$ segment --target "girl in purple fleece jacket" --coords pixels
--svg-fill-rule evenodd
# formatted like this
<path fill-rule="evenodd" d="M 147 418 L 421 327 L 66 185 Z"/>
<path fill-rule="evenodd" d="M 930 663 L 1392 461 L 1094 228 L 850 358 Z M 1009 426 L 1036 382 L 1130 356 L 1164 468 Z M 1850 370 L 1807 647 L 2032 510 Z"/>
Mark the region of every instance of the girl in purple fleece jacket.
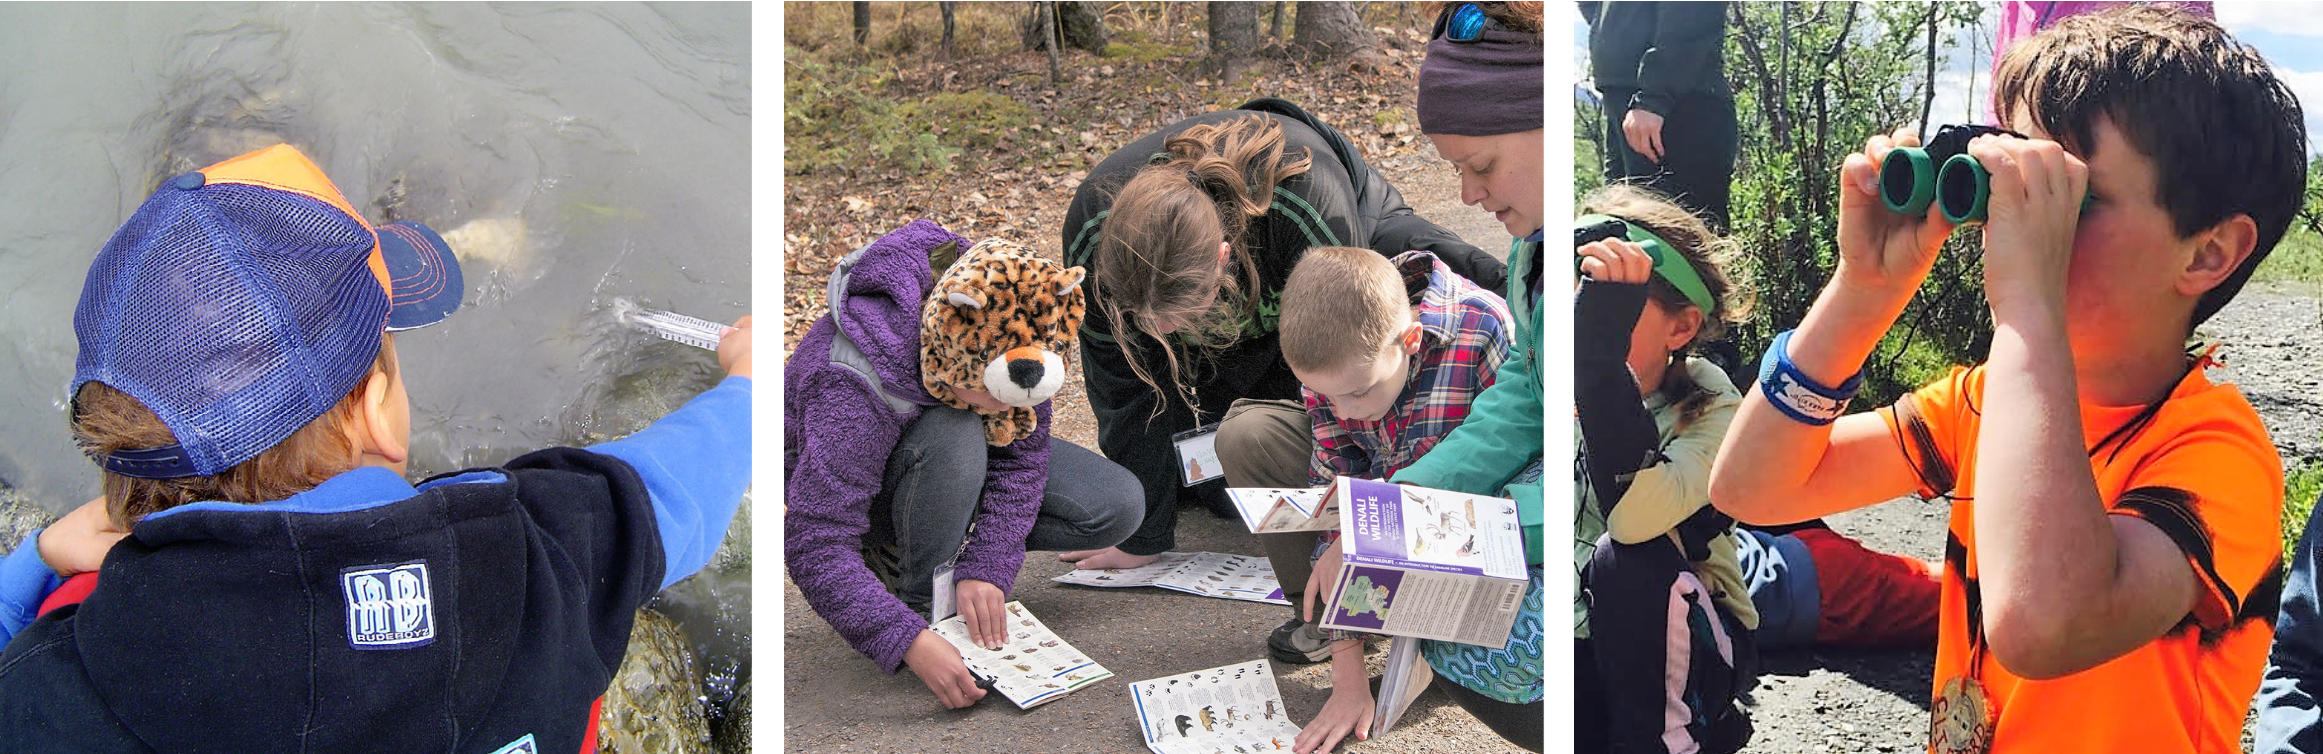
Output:
<path fill-rule="evenodd" d="M 927 628 L 936 579 L 947 562 L 960 611 L 976 641 L 997 644 L 1005 633 L 1003 606 L 1028 549 L 1066 550 L 1110 547 L 1132 534 L 1144 514 L 1135 479 L 1123 468 L 1071 443 L 1050 442 L 1050 398 L 1061 383 L 1063 366 L 1054 353 L 1069 348 L 1080 310 L 1079 268 L 1064 270 L 1012 244 L 991 241 L 963 252 L 940 282 L 936 271 L 966 240 L 920 219 L 845 257 L 825 290 L 830 312 L 816 322 L 785 364 L 786 569 L 812 608 L 855 648 L 891 673 L 908 664 L 948 708 L 965 707 L 983 696 L 954 648 Z"/>

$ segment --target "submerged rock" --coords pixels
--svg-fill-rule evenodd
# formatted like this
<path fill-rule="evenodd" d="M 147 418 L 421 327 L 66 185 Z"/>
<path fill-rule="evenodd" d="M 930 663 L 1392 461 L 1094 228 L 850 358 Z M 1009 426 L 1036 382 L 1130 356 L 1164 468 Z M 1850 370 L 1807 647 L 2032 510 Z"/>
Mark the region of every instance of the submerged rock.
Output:
<path fill-rule="evenodd" d="M 735 754 L 751 751 L 751 684 L 745 681 L 737 691 L 728 714 L 715 726 L 715 749 L 722 754 Z"/>
<path fill-rule="evenodd" d="M 627 654 L 605 693 L 596 750 L 610 754 L 708 753 L 711 738 L 700 692 L 701 685 L 686 640 L 674 622 L 651 610 L 638 611 Z"/>

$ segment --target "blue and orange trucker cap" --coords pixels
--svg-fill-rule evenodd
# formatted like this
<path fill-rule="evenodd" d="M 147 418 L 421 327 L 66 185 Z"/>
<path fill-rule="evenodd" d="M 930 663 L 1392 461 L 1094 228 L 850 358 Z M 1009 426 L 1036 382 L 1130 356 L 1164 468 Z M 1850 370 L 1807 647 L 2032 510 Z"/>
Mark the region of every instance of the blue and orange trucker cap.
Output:
<path fill-rule="evenodd" d="M 73 321 L 79 348 L 70 395 L 91 381 L 104 383 L 140 401 L 169 427 L 178 444 L 118 452 L 96 459 L 108 472 L 158 479 L 220 474 L 279 443 L 341 401 L 371 369 L 385 333 L 439 322 L 459 307 L 465 289 L 458 261 L 437 232 L 415 223 L 368 224 L 312 161 L 290 145 L 276 145 L 166 180 L 113 235 L 92 263 Z"/>

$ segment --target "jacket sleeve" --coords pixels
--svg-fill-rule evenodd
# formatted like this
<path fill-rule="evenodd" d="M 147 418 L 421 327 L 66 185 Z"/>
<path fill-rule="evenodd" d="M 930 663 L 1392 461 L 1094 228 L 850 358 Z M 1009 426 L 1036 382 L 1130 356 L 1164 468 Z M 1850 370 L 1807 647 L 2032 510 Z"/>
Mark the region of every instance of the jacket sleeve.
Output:
<path fill-rule="evenodd" d="M 1720 59 L 1728 3 L 1659 3 L 1655 9 L 1656 19 L 1652 44 L 1643 56 L 1638 73 L 1639 91 L 1630 106 L 1666 116 L 1672 113 L 1677 100 L 1681 95 L 1702 88 L 1699 82 L 1724 73 L 1714 69 Z"/>
<path fill-rule="evenodd" d="M 805 395 L 830 396 L 825 400 L 795 400 L 784 421 L 819 429 L 801 433 L 796 466 L 785 483 L 784 542 L 785 568 L 807 602 L 846 642 L 891 674 L 901 666 L 903 655 L 928 621 L 886 591 L 863 560 L 859 547 L 869 527 L 869 506 L 881 487 L 884 462 L 863 460 L 869 449 L 893 450 L 901 431 L 894 423 L 850 414 L 844 397 L 859 389 L 826 377 L 803 380 L 798 389 Z"/>
<path fill-rule="evenodd" d="M 2323 622 L 2318 605 L 2317 549 L 2323 546 L 2323 533 L 2317 525 L 2323 507 L 2309 517 L 2283 588 L 2273 647 L 2254 703 L 2256 718 L 2253 728 L 2254 754 L 2323 754 L 2323 711 L 2319 711 L 2319 700 L 2323 700 L 2323 636 L 2317 633 Z"/>
<path fill-rule="evenodd" d="M 1367 209 L 1375 213 L 1372 234 L 1368 241 L 1368 247 L 1390 256 L 1413 250 L 1424 250 L 1433 253 L 1451 269 L 1480 288 L 1489 291 L 1506 291 L 1506 264 L 1463 240 L 1449 230 L 1417 215 L 1405 202 L 1396 188 L 1385 179 L 1379 170 L 1368 170 L 1366 195 L 1378 205 Z"/>
<path fill-rule="evenodd" d="M 16 549 L 0 560 L 0 645 L 4 643 L 31 623 L 36 618 L 39 605 L 61 582 L 54 571 L 39 557 L 37 543 L 43 528 L 28 534 Z"/>
<path fill-rule="evenodd" d="M 589 449 L 621 459 L 635 469 L 649 493 L 666 560 L 661 588 L 665 588 L 701 570 L 715 554 L 750 483 L 752 379 L 732 376 L 637 433 Z"/>
<path fill-rule="evenodd" d="M 1584 280 L 1575 300 L 1576 321 L 1575 380 L 1576 417 L 1582 437 L 1581 456 L 1588 484 L 1604 515 L 1610 516 L 1617 501 L 1621 501 L 1632 483 L 1633 474 L 1656 460 L 1660 432 L 1639 398 L 1639 388 L 1625 361 L 1629 339 L 1618 336 L 1632 329 L 1644 305 L 1646 286 Z"/>
<path fill-rule="evenodd" d="M 1052 422 L 1052 403 L 1044 402 L 1035 407 L 1037 422 L 1035 432 L 1006 446 L 989 451 L 981 503 L 971 523 L 972 531 L 955 565 L 954 578 L 986 581 L 1008 594 L 1022 566 L 1029 535 L 1040 509 L 1048 478 Z"/>
<path fill-rule="evenodd" d="M 1608 531 L 1616 542 L 1634 544 L 1670 534 L 1682 522 L 1709 505 L 1708 480 L 1713 462 L 1739 401 L 1727 396 L 1719 396 L 1709 410 L 1690 424 L 1659 453 L 1659 462 L 1637 471 L 1618 503 L 1607 512 Z"/>

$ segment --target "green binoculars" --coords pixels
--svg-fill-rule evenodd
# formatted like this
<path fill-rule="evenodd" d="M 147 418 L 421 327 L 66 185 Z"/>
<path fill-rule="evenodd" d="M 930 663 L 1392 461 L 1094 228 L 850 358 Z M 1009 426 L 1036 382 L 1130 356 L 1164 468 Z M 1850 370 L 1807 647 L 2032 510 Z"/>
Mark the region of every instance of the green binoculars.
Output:
<path fill-rule="evenodd" d="M 1986 219 L 1990 188 L 1990 174 L 1967 150 L 1969 142 L 1980 136 L 1993 135 L 2026 138 L 2023 134 L 1991 126 L 1943 125 L 1924 147 L 1898 147 L 1890 150 L 1880 164 L 1879 191 L 1882 204 L 1891 211 L 1908 215 L 1923 215 L 1931 203 L 1937 205 L 1944 218 L 1955 225 L 1978 224 Z"/>

